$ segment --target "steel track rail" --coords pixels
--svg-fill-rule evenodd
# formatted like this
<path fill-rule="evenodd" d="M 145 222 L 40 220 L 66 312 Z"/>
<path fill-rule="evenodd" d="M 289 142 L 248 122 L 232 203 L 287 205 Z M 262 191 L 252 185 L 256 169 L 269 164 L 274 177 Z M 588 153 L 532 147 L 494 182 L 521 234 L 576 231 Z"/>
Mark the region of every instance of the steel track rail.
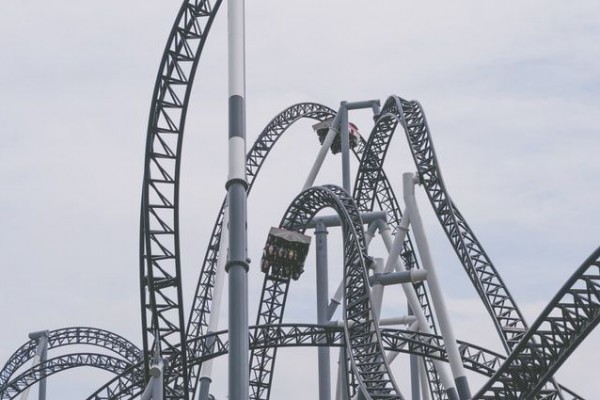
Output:
<path fill-rule="evenodd" d="M 492 319 L 507 353 L 511 352 L 527 329 L 527 325 L 521 313 L 493 264 L 464 218 L 450 198 L 444 184 L 425 116 L 420 104 L 415 101 L 408 101 L 396 96 L 391 96 L 384 105 L 383 112 L 392 113 L 398 117 L 404 130 L 421 181 L 438 219 L 458 257 Z M 374 140 L 380 150 L 377 156 L 382 166 L 384 161 L 387 147 L 393 133 Z M 556 389 L 550 388 L 544 392 L 546 396 L 557 396 Z M 557 387 L 556 383 L 552 382 L 553 387 Z M 581 398 L 575 394 L 574 398 Z"/>
<path fill-rule="evenodd" d="M 51 331 L 48 334 L 48 349 L 51 350 L 60 347 L 70 345 L 92 345 L 97 346 L 115 353 L 130 363 L 135 364 L 141 360 L 141 350 L 136 346 L 124 338 L 109 331 L 88 327 L 70 327 Z M 37 340 L 29 340 L 12 354 L 0 372 L 0 391 L 7 384 L 14 373 L 26 363 L 34 357 L 37 347 Z"/>
<path fill-rule="evenodd" d="M 246 169 L 249 194 L 261 168 L 266 160 L 268 155 L 285 131 L 296 122 L 302 119 L 310 119 L 318 121 L 323 121 L 334 115 L 335 111 L 325 106 L 315 103 L 300 103 L 287 108 L 270 121 L 258 137 L 246 157 Z M 187 326 L 187 340 L 207 334 L 208 324 L 208 317 L 210 316 L 217 262 L 219 255 L 220 242 L 225 208 L 225 203 L 223 202 L 213 229 L 206 252 L 194 297 L 190 315 Z M 191 392 L 195 392 L 200 370 L 198 365 L 189 369 L 190 384 L 192 385 Z M 197 349 L 189 348 L 187 354 L 195 354 Z"/>
<path fill-rule="evenodd" d="M 450 242 L 490 315 L 508 354 L 512 351 L 528 328 L 523 316 L 496 268 L 462 215 L 447 193 L 435 152 L 426 118 L 421 105 L 416 101 L 407 102 L 396 97 L 391 105 L 403 104 L 404 128 L 420 179 L 435 212 Z M 551 386 L 544 391 L 542 398 L 559 398 L 559 385 L 552 379 Z"/>
<path fill-rule="evenodd" d="M 199 59 L 208 34 L 222 0 L 189 0 L 183 2 L 168 39 L 161 61 L 152 98 L 147 135 L 140 224 L 140 288 L 144 355 L 146 376 L 148 372 L 148 363 L 156 335 L 164 357 L 176 359 L 178 364 L 186 366 L 185 331 L 185 322 L 183 312 L 179 240 L 179 180 L 182 140 L 191 89 Z M 173 386 L 165 390 L 168 398 L 189 399 L 187 368 L 183 368 L 181 377 L 173 381 Z M 164 374 L 170 378 L 171 370 L 167 367 Z"/>
<path fill-rule="evenodd" d="M 416 167 L 422 184 L 437 216 L 443 228 L 467 273 L 490 315 L 500 335 L 503 344 L 508 352 L 513 348 L 527 329 L 523 316 L 494 266 L 481 245 L 452 201 L 447 192 L 441 173 L 424 113 L 420 104 L 415 101 L 409 101 L 393 96 L 386 103 L 386 108 L 403 119 L 403 126 Z"/>
<path fill-rule="evenodd" d="M 349 390 L 351 397 L 360 392 L 368 399 L 403 398 L 390 372 L 383 349 L 378 325 L 373 316 L 365 262 L 369 259 L 366 250 L 364 239 L 362 221 L 353 199 L 341 188 L 329 186 L 309 188 L 295 198 L 286 212 L 280 224 L 280 228 L 302 232 L 306 229 L 306 224 L 322 209 L 328 207 L 333 209 L 341 219 L 344 238 L 344 308 L 345 334 L 348 358 L 350 362 Z M 278 324 L 282 321 L 289 285 L 289 279 L 283 279 L 269 272 L 265 276 L 257 324 Z M 250 399 L 269 399 L 276 349 L 275 347 L 251 351 Z"/>
<path fill-rule="evenodd" d="M 292 124 L 301 119 L 306 118 L 322 121 L 335 115 L 335 111 L 327 107 L 313 103 L 302 103 L 287 108 L 273 119 L 260 134 L 247 156 L 247 172 L 250 191 L 261 167 L 277 141 Z M 216 265 L 218 257 L 224 210 L 222 206 L 213 229 L 201 271 L 188 324 L 187 335 L 188 340 L 206 333 L 212 298 Z M 372 197 L 376 198 L 381 208 L 387 211 L 390 217 L 390 226 L 394 229 L 398 225 L 401 215 L 398 203 L 384 171 L 380 169 Z M 424 286 L 420 285 L 416 288 L 421 302 L 431 323 L 435 327 Z M 409 241 L 402 256 L 409 269 L 417 264 L 412 250 L 412 246 Z M 431 365 L 428 369 L 433 391 L 440 393 L 440 399 L 445 395 Z M 195 391 L 199 370 L 192 368 L 189 374 L 194 386 L 192 392 Z M 365 143 L 363 139 L 355 153 L 359 160 L 365 147 Z M 372 204 L 368 210 L 363 207 L 363 211 L 372 211 Z M 189 349 L 188 353 L 193 353 L 194 349 Z"/>
<path fill-rule="evenodd" d="M 322 346 L 339 347 L 345 345 L 344 329 L 340 327 L 323 326 L 308 324 L 284 324 L 272 326 L 251 326 L 249 338 L 251 349 L 259 349 L 269 347 L 309 347 Z M 385 350 L 432 358 L 447 362 L 447 357 L 441 337 L 412 331 L 396 329 L 381 329 L 381 337 Z M 90 396 L 88 400 L 126 399 L 133 398 L 143 390 L 143 363 L 138 363 L 105 385 Z M 479 374 L 490 377 L 499 369 L 506 357 L 478 346 L 459 340 L 459 345 L 464 364 L 466 368 Z M 188 343 L 189 348 L 197 348 L 197 353 L 190 356 L 189 365 L 200 365 L 204 362 L 227 354 L 228 350 L 227 336 L 228 332 L 224 330 L 195 338 Z"/>
<path fill-rule="evenodd" d="M 395 234 L 402 218 L 402 212 L 396 197 L 383 172 L 383 161 L 389 147 L 390 139 L 399 123 L 404 124 L 398 115 L 388 112 L 388 107 L 384 106 L 377 119 L 367 142 L 361 142 L 362 149 L 358 153 L 362 155 L 357 173 L 353 196 L 361 212 L 373 211 L 376 200 L 379 205 L 380 209 L 385 211 L 388 217 L 388 225 Z M 425 359 L 425 368 L 432 398 L 441 400 L 448 399 L 440 378 L 431 359 Z M 433 332 L 437 334 L 437 329 L 430 305 L 426 286 L 421 282 L 414 285 L 416 293 L 426 318 Z M 401 253 L 401 257 L 407 269 L 419 268 L 410 234 L 407 234 Z"/>
<path fill-rule="evenodd" d="M 574 350 L 600 322 L 600 247 L 577 269 L 537 319 L 500 369 L 484 386 L 476 396 L 477 399 L 492 399 L 503 398 L 508 400 L 533 398 L 542 390 L 543 386 Z"/>
<path fill-rule="evenodd" d="M 0 391 L 0 399 L 13 399 L 29 387 L 42 379 L 57 373 L 63 371 L 73 368 L 87 366 L 102 369 L 120 375 L 132 364 L 119 358 L 106 355 L 93 353 L 78 353 L 76 354 L 69 354 L 49 359 L 25 371 L 12 380 L 4 387 Z"/>

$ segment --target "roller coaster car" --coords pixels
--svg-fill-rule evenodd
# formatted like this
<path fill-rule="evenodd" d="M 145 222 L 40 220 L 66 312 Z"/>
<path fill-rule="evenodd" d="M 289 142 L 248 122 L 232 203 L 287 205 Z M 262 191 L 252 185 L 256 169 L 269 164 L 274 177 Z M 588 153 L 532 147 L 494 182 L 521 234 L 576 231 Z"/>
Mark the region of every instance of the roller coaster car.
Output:
<path fill-rule="evenodd" d="M 273 227 L 270 229 L 261 260 L 261 268 L 262 272 L 267 273 L 271 272 L 271 276 L 287 279 L 291 278 L 297 281 L 304 270 L 304 264 L 310 244 L 311 238 L 298 232 Z"/>
<path fill-rule="evenodd" d="M 316 132 L 318 136 L 320 142 L 322 145 L 326 137 L 329 129 L 334 118 L 333 117 L 321 122 L 314 125 L 313 124 L 313 128 Z M 348 125 L 349 139 L 350 148 L 354 148 L 358 143 L 360 136 L 359 131 L 356 125 L 350 122 Z M 330 148 L 333 154 L 338 154 L 341 150 L 341 138 L 339 130 L 334 139 Z"/>

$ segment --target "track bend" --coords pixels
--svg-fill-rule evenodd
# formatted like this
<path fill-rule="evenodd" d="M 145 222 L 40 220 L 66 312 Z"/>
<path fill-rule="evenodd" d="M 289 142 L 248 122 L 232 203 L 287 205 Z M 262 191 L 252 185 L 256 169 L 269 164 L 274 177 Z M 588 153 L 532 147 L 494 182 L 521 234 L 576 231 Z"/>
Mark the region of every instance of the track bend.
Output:
<path fill-rule="evenodd" d="M 341 346 L 345 346 L 344 328 L 327 326 L 296 324 L 282 324 L 271 326 L 250 326 L 250 349 L 254 350 L 269 347 L 290 347 Z M 447 355 L 441 337 L 408 330 L 392 329 L 381 329 L 382 342 L 385 350 L 431 358 L 447 362 Z M 117 400 L 133 398 L 141 392 L 143 383 L 142 362 L 130 368 L 90 396 L 87 400 Z M 504 356 L 466 342 L 459 341 L 459 345 L 463 362 L 466 368 L 477 373 L 490 377 L 497 371 L 506 359 Z M 190 366 L 200 365 L 208 360 L 228 354 L 227 331 L 220 331 L 195 338 L 188 343 L 189 348 L 193 347 L 198 349 L 198 353 L 190 356 L 189 361 Z"/>
<path fill-rule="evenodd" d="M 172 372 L 168 365 L 164 373 L 174 385 L 166 389 L 167 399 L 189 399 L 186 349 L 182 347 L 185 343 L 185 322 L 183 312 L 179 241 L 179 181 L 182 141 L 191 89 L 202 50 L 222 0 L 188 0 L 183 2 L 175 21 L 162 57 L 153 93 L 148 125 L 140 223 L 140 287 L 145 375 L 148 376 L 148 362 L 151 358 L 155 338 L 160 344 L 162 356 L 174 360 L 177 365 L 183 365 L 177 380 L 170 379 Z"/>
<path fill-rule="evenodd" d="M 390 229 L 395 234 L 402 218 L 402 212 L 394 192 L 384 174 L 383 163 L 389 147 L 391 137 L 399 124 L 403 125 L 402 113 L 394 113 L 389 111 L 389 104 L 385 104 L 377 119 L 374 127 L 366 143 L 361 141 L 361 148 L 357 153 L 362 155 L 357 173 L 353 196 L 361 212 L 373 211 L 376 201 L 380 209 L 386 212 Z M 443 386 L 434 364 L 431 359 L 424 359 L 425 368 L 432 397 L 436 400 L 443 400 L 448 398 Z M 437 328 L 430 304 L 426 287 L 423 283 L 419 281 L 414 287 L 425 316 L 432 331 L 437 334 Z M 407 233 L 401 253 L 401 257 L 407 269 L 420 268 L 412 243 L 411 235 Z"/>
<path fill-rule="evenodd" d="M 527 330 L 527 325 L 521 313 L 493 264 L 464 218 L 450 198 L 445 187 L 435 153 L 428 125 L 421 105 L 416 101 L 408 101 L 396 96 L 390 96 L 384 106 L 381 112 L 395 114 L 402 123 L 419 176 L 435 212 L 445 232 L 496 327 L 507 352 L 511 352 Z M 378 146 L 385 150 L 379 152 L 379 160 L 383 163 L 387 149 L 385 142 L 391 140 L 391 135 L 386 135 L 379 139 L 372 139 L 376 142 L 384 142 Z M 545 396 L 558 396 L 555 389 L 547 389 Z M 572 397 L 579 399 L 578 395 Z"/>
<path fill-rule="evenodd" d="M 249 151 L 246 158 L 246 169 L 249 195 L 258 175 L 271 150 L 287 129 L 297 121 L 304 119 L 323 121 L 335 115 L 335 111 L 325 106 L 315 103 L 300 103 L 287 108 L 272 119 L 262 131 Z M 211 235 L 201 270 L 187 326 L 187 341 L 207 334 L 208 324 L 212 302 L 217 263 L 219 257 L 220 241 L 225 210 L 225 202 L 223 202 Z M 190 386 L 190 393 L 195 392 L 200 369 L 200 364 L 189 368 Z M 197 350 L 193 344 L 188 350 L 188 355 L 197 354 Z"/>
<path fill-rule="evenodd" d="M 403 399 L 390 371 L 385 356 L 378 325 L 372 314 L 367 270 L 365 263 L 369 258 L 365 246 L 362 221 L 353 199 L 342 189 L 336 186 L 310 187 L 295 198 L 286 212 L 279 226 L 284 229 L 300 232 L 304 232 L 307 224 L 319 211 L 327 207 L 331 208 L 341 217 L 344 240 L 344 302 L 345 340 L 349 362 L 349 395 L 353 396 L 360 392 L 368 399 Z M 265 276 L 259 309 L 257 325 L 281 323 L 290 281 L 274 275 L 269 271 Z M 252 351 L 250 366 L 250 399 L 268 399 L 272 380 L 276 348 L 265 348 Z"/>
<path fill-rule="evenodd" d="M 475 397 L 479 399 L 530 399 L 537 395 L 552 375 L 585 338 L 600 323 L 600 247 L 575 272 L 540 315 L 500 369 Z"/>
<path fill-rule="evenodd" d="M 136 346 L 124 338 L 109 331 L 88 327 L 72 327 L 49 331 L 48 336 L 48 348 L 49 350 L 68 345 L 92 345 L 97 346 L 115 353 L 131 364 L 138 363 L 141 359 L 141 350 Z M 30 340 L 13 353 L 0 372 L 0 391 L 4 388 L 14 373 L 26 363 L 34 357 L 37 347 L 37 340 Z"/>
<path fill-rule="evenodd" d="M 102 369 L 120 375 L 132 364 L 128 362 L 118 358 L 101 354 L 91 353 L 79 353 L 64 355 L 46 360 L 46 361 L 36 365 L 22 373 L 5 385 L 0 391 L 0 399 L 13 399 L 21 393 L 27 388 L 44 378 L 62 371 L 73 368 L 87 366 Z"/>
<path fill-rule="evenodd" d="M 247 173 L 250 191 L 261 167 L 277 141 L 291 125 L 301 119 L 305 118 L 322 121 L 335 115 L 335 111 L 327 107 L 313 103 L 302 103 L 287 108 L 273 119 L 259 135 L 247 156 Z M 206 333 L 212 300 L 216 265 L 218 256 L 224 211 L 222 207 L 215 223 L 199 278 L 191 313 L 188 321 L 187 336 L 188 340 Z M 391 229 L 395 229 L 399 223 L 401 216 L 400 207 L 383 169 L 379 167 L 374 181 L 372 175 L 359 175 L 356 187 L 362 187 L 360 199 L 372 199 L 359 202 L 360 211 L 372 211 L 376 200 L 382 210 L 387 210 Z M 432 392 L 437 394 L 437 398 L 445 399 L 445 394 L 432 364 L 428 362 L 428 373 L 430 380 Z M 424 285 L 418 285 L 416 289 L 425 313 L 435 333 L 435 326 Z M 418 267 L 409 237 L 406 243 L 402 256 L 408 268 Z M 189 375 L 194 386 L 191 392 L 195 391 L 199 369 L 190 368 Z M 363 139 L 355 151 L 356 158 L 361 159 L 367 144 Z M 391 124 L 381 118 L 374 129 L 383 129 L 389 131 Z M 193 354 L 195 349 L 189 349 L 188 354 Z M 367 186 L 372 190 L 364 190 Z"/>

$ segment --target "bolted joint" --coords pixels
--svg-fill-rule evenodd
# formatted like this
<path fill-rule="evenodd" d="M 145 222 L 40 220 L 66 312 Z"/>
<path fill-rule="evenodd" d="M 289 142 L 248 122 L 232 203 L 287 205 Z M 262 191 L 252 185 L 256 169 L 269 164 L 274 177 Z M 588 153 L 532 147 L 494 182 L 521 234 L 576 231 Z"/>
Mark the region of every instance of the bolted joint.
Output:
<path fill-rule="evenodd" d="M 231 178 L 226 182 L 225 187 L 226 190 L 229 190 L 229 187 L 234 184 L 240 184 L 245 188 L 243 189 L 248 190 L 249 185 L 247 181 L 245 179 L 237 178 Z"/>
<path fill-rule="evenodd" d="M 49 332 L 48 330 L 45 330 L 41 331 L 37 331 L 29 333 L 28 337 L 32 340 L 34 340 L 39 339 L 44 337 L 48 338 L 49 334 Z"/>
<path fill-rule="evenodd" d="M 247 273 L 249 269 L 249 264 L 247 261 L 237 260 L 230 260 L 232 261 L 228 261 L 225 266 L 225 271 L 229 273 L 229 269 L 234 266 L 242 266 L 245 270 Z"/>

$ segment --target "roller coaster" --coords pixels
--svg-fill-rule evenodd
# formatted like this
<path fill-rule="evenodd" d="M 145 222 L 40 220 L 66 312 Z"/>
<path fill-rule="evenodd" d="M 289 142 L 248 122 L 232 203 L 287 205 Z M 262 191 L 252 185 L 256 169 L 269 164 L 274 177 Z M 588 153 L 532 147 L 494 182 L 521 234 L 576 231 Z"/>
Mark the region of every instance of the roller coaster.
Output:
<path fill-rule="evenodd" d="M 278 350 L 287 347 L 319 347 L 319 399 L 331 398 L 330 350 L 339 349 L 336 399 L 582 399 L 574 390 L 561 385 L 553 375 L 600 321 L 600 248 L 594 251 L 576 270 L 534 322 L 529 325 L 493 263 L 450 195 L 442 176 L 423 107 L 417 102 L 392 95 L 384 101 L 342 102 L 338 111 L 317 103 L 298 103 L 283 110 L 268 123 L 245 156 L 246 195 L 250 195 L 261 169 L 281 137 L 298 121 L 310 120 L 321 133 L 321 160 L 330 149 L 347 160 L 353 153 L 359 166 L 352 186 L 345 167 L 343 188 L 334 185 L 314 186 L 310 177 L 270 233 L 258 267 L 265 273 L 255 322 L 248 330 L 248 390 L 251 400 L 271 399 Z M 216 217 L 187 319 L 184 312 L 180 249 L 179 196 L 182 141 L 192 86 L 201 55 L 222 1 L 184 1 L 168 38 L 155 84 L 147 134 L 140 220 L 140 301 L 142 321 L 142 347 L 114 333 L 93 327 L 73 327 L 33 333 L 28 341 L 13 353 L 0 371 L 0 399 L 26 398 L 30 388 L 37 384 L 42 397 L 49 376 L 72 368 L 93 367 L 107 371 L 115 376 L 90 394 L 88 399 L 210 399 L 212 382 L 227 379 L 212 373 L 212 361 L 231 351 L 229 331 L 217 330 L 227 260 L 231 205 L 226 197 Z M 455 338 L 413 191 L 423 190 L 463 269 L 484 306 L 504 348 L 503 354 Z M 309 232 L 314 231 L 316 249 L 318 319 L 314 324 L 283 322 L 291 286 L 301 285 L 306 253 L 310 240 Z M 416 173 L 403 174 L 403 208 L 383 167 L 395 132 L 407 142 Z M 342 282 L 334 295 L 327 292 L 327 229 L 341 231 L 343 258 Z M 381 315 L 384 287 L 399 284 L 405 295 L 407 315 L 385 320 Z M 366 108 L 373 110 L 373 127 L 368 135 L 349 137 L 348 110 Z M 410 360 L 411 388 L 400 387 L 392 365 L 400 353 Z M 472 394 L 464 370 L 483 376 L 486 382 Z M 384 255 L 369 252 L 378 233 L 388 253 Z M 67 346 L 76 347 L 72 354 L 57 350 Z M 81 346 L 94 347 L 93 352 L 79 352 Z M 312 131 L 309 140 L 317 141 Z"/>

